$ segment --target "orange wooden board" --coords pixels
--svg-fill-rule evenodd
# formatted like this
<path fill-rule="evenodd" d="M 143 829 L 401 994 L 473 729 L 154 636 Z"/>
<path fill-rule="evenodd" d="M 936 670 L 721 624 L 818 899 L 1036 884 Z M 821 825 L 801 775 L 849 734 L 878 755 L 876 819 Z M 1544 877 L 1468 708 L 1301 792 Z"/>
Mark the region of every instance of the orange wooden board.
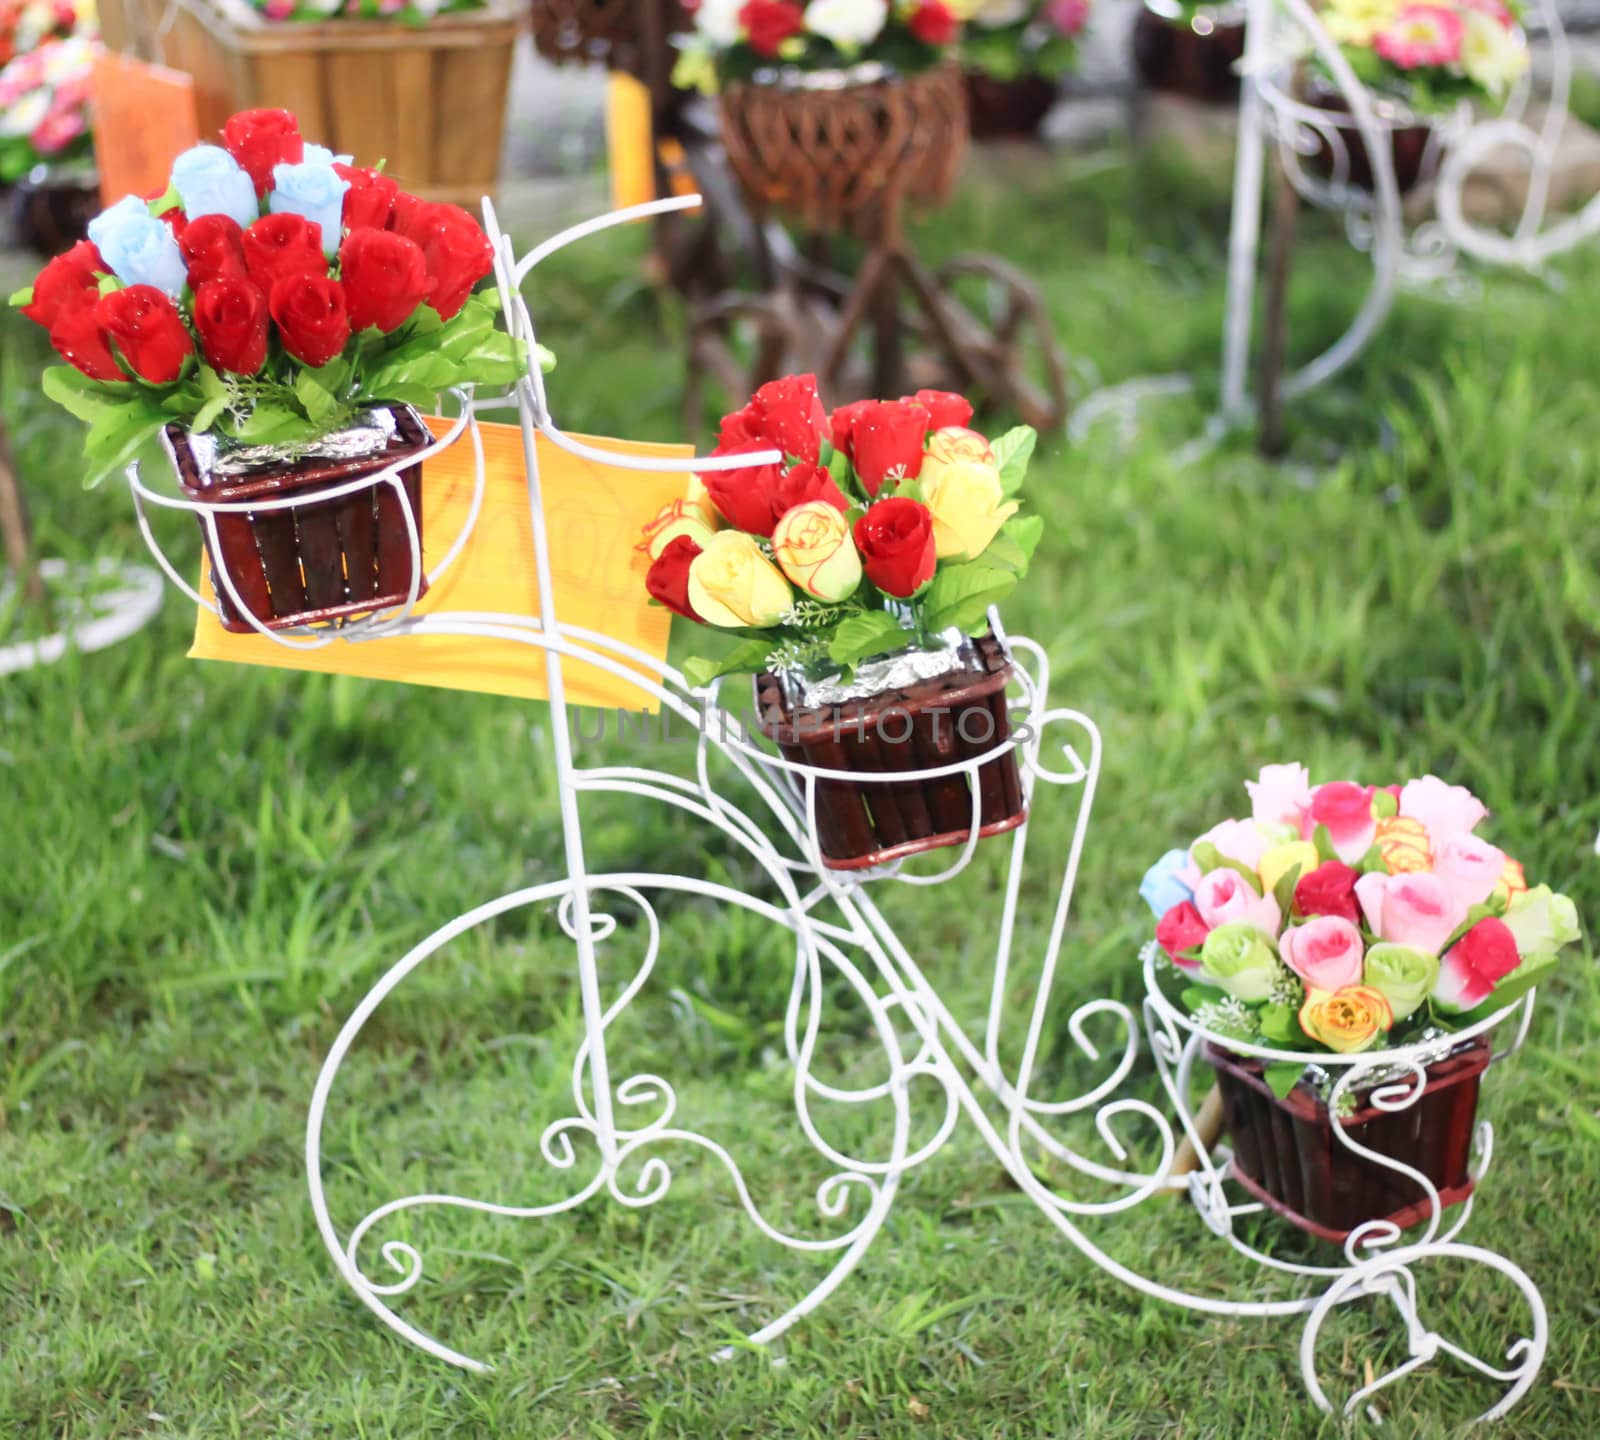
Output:
<path fill-rule="evenodd" d="M 167 192 L 173 159 L 199 141 L 199 134 L 193 78 L 187 74 L 109 52 L 97 58 L 91 84 L 95 116 L 95 153 L 103 203 L 108 205 L 129 194 L 153 199 Z"/>
<path fill-rule="evenodd" d="M 539 437 L 537 442 L 558 615 L 566 625 L 599 631 L 664 660 L 670 627 L 670 612 L 651 605 L 642 585 L 646 558 L 634 549 L 642 526 L 664 505 L 686 493 L 687 475 L 633 471 L 576 458 Z M 296 652 L 257 634 L 231 635 L 208 610 L 200 610 L 190 655 L 199 658 L 388 680 L 532 699 L 548 699 L 543 650 L 513 641 L 449 636 L 399 636 Z M 481 612 L 538 615 L 537 580 L 520 428 L 483 423 L 486 496 L 471 538 L 450 569 L 417 604 L 414 613 Z M 423 469 L 424 565 L 436 565 L 460 532 L 470 507 L 474 478 L 473 452 L 466 434 Z M 568 660 L 564 667 L 570 703 L 656 712 L 658 705 L 646 692 L 589 664 Z M 587 443 L 624 454 L 685 459 L 694 452 L 686 446 L 592 439 Z M 200 593 L 213 598 L 208 566 L 204 566 Z M 440 435 L 452 422 L 431 416 L 427 424 Z"/>

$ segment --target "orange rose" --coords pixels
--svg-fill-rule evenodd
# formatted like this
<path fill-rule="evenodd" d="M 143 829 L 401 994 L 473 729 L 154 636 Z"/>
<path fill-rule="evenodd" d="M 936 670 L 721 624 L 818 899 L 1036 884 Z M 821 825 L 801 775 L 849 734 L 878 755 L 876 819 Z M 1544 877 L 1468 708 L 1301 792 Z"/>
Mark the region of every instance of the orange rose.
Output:
<path fill-rule="evenodd" d="M 1364 985 L 1347 985 L 1334 992 L 1308 989 L 1299 1017 L 1301 1026 L 1307 1035 L 1340 1054 L 1354 1053 L 1371 1047 L 1394 1023 L 1393 1010 L 1387 998 L 1377 989 Z"/>
<path fill-rule="evenodd" d="M 1375 840 L 1387 871 L 1391 874 L 1425 872 L 1432 868 L 1433 859 L 1427 830 L 1419 820 L 1399 815 L 1378 819 Z"/>

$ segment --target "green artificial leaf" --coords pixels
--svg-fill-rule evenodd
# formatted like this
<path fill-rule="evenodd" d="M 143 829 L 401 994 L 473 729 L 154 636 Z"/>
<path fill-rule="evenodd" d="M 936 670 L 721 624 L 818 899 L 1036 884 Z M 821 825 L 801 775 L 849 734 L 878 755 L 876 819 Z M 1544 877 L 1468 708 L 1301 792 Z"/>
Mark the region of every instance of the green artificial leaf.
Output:
<path fill-rule="evenodd" d="M 1033 554 L 1043 533 L 1044 523 L 1042 516 L 1016 516 L 1007 521 L 979 557 L 985 563 L 1000 566 L 1013 572 L 1019 580 L 1026 577 Z"/>
<path fill-rule="evenodd" d="M 903 647 L 910 637 L 894 616 L 883 610 L 851 616 L 839 623 L 828 644 L 829 659 L 841 667 L 851 668 L 870 657 Z"/>
<path fill-rule="evenodd" d="M 1331 835 L 1326 824 L 1318 824 L 1314 830 L 1312 839 L 1321 863 L 1337 860 L 1338 856 L 1331 839 Z"/>
<path fill-rule="evenodd" d="M 1295 1046 L 1307 1043 L 1309 1039 L 1305 1034 L 1299 1022 L 1297 1013 L 1293 1006 L 1274 1002 L 1264 1005 L 1257 1014 L 1262 1038 L 1278 1046 Z"/>
<path fill-rule="evenodd" d="M 936 633 L 952 626 L 971 633 L 986 625 L 988 608 L 1002 601 L 1014 589 L 1017 577 L 1014 573 L 975 561 L 939 567 L 922 599 L 923 615 L 928 628 Z"/>
<path fill-rule="evenodd" d="M 1180 999 L 1192 1014 L 1199 1014 L 1205 1006 L 1215 1003 L 1223 992 L 1214 987 L 1195 984 L 1188 986 L 1181 992 Z"/>
<path fill-rule="evenodd" d="M 1007 496 L 1014 494 L 1022 485 L 1037 443 L 1037 433 L 1031 426 L 1018 426 L 991 442 L 990 447 L 999 468 L 1003 493 Z"/>
<path fill-rule="evenodd" d="M 1388 790 L 1380 789 L 1373 794 L 1372 801 L 1373 814 L 1375 819 L 1391 818 L 1398 813 L 1398 802 L 1394 795 Z"/>
<path fill-rule="evenodd" d="M 227 407 L 227 395 L 223 394 L 209 399 L 194 411 L 187 423 L 187 428 L 196 433 L 204 433 L 208 431 Z"/>
<path fill-rule="evenodd" d="M 31 303 L 34 297 L 34 287 L 29 286 L 18 290 L 10 295 L 8 302 L 10 306 L 16 307 L 25 306 Z"/>
<path fill-rule="evenodd" d="M 261 401 L 256 404 L 247 419 L 233 432 L 234 438 L 247 445 L 278 443 L 310 437 L 316 433 L 316 427 L 310 424 L 303 415 L 287 405 L 271 401 Z"/>
<path fill-rule="evenodd" d="M 167 417 L 146 397 L 141 395 L 122 406 L 106 410 L 91 426 L 84 444 L 84 452 L 90 467 L 84 483 L 86 489 L 95 487 L 107 477 L 122 470 L 150 444 L 167 423 Z"/>
<path fill-rule="evenodd" d="M 148 203 L 148 213 L 153 217 L 157 218 L 181 207 L 182 199 L 175 185 L 170 183 L 167 190 L 160 196 Z"/>
<path fill-rule="evenodd" d="M 71 366 L 50 366 L 41 373 L 41 388 L 46 396 L 82 421 L 93 424 L 109 409 L 116 409 L 133 402 L 142 393 L 130 382 L 107 382 L 92 380 Z"/>
<path fill-rule="evenodd" d="M 1210 842 L 1201 841 L 1191 848 L 1192 857 L 1203 875 L 1222 868 L 1229 868 L 1244 877 L 1256 895 L 1262 895 L 1262 886 L 1259 877 L 1243 863 L 1225 856 Z"/>
<path fill-rule="evenodd" d="M 1388 873 L 1381 849 L 1378 845 L 1374 844 L 1361 858 L 1355 867 L 1361 874 L 1376 873 Z"/>
<path fill-rule="evenodd" d="M 721 676 L 740 674 L 756 674 L 765 668 L 767 657 L 772 651 L 772 641 L 764 639 L 752 639 L 742 643 L 720 658 L 692 657 L 684 663 L 684 674 L 692 688 L 702 688 Z"/>
<path fill-rule="evenodd" d="M 827 463 L 826 467 L 835 483 L 847 494 L 852 472 L 850 460 L 842 451 L 835 451 Z"/>
<path fill-rule="evenodd" d="M 315 370 L 308 368 L 299 368 L 294 377 L 294 391 L 308 418 L 315 424 L 326 424 L 340 411 L 340 405 L 334 394 L 322 383 Z"/>
<path fill-rule="evenodd" d="M 1280 1061 L 1267 1063 L 1263 1077 L 1267 1085 L 1279 1099 L 1285 1098 L 1293 1090 L 1303 1074 L 1306 1067 L 1302 1062 L 1285 1062 Z"/>
<path fill-rule="evenodd" d="M 1303 867 L 1297 864 L 1282 876 L 1274 887 L 1273 894 L 1281 915 L 1286 918 L 1292 914 L 1295 890 Z"/>

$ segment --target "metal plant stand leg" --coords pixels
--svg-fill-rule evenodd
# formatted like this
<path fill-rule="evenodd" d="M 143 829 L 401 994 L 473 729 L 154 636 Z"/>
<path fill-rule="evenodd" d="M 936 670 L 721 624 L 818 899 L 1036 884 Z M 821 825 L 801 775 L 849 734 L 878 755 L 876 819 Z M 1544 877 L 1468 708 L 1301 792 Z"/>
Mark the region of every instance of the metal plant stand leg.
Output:
<path fill-rule="evenodd" d="M 395 1308 L 406 1296 L 415 1305 L 426 1264 L 421 1247 L 385 1228 L 418 1212 L 470 1212 L 512 1219 L 551 1219 L 601 1198 L 635 1210 L 667 1197 L 675 1174 L 662 1150 L 693 1150 L 722 1167 L 744 1214 L 763 1236 L 829 1267 L 794 1303 L 751 1329 L 750 1342 L 768 1344 L 825 1301 L 862 1260 L 897 1201 L 901 1182 L 969 1123 L 1041 1215 L 1089 1261 L 1144 1294 L 1214 1316 L 1304 1319 L 1300 1364 L 1312 1401 L 1325 1410 L 1334 1404 L 1318 1377 L 1318 1338 L 1331 1313 L 1374 1296 L 1397 1308 L 1409 1358 L 1343 1401 L 1346 1412 L 1375 1410 L 1382 1390 L 1430 1362 L 1459 1364 L 1503 1386 L 1500 1415 L 1535 1381 L 1548 1330 L 1537 1288 L 1507 1259 L 1459 1242 L 1470 1202 L 1445 1226 L 1438 1192 L 1420 1239 L 1376 1221 L 1350 1237 L 1341 1260 L 1322 1266 L 1293 1264 L 1248 1245 L 1235 1223 L 1262 1207 L 1234 1199 L 1227 1156 L 1207 1153 L 1190 1102 L 1204 1031 L 1163 999 L 1149 954 L 1143 1024 L 1130 1006 L 1105 997 L 1075 1000 L 1063 1031 L 1097 1078 L 1069 1096 L 1035 1093 L 1041 1058 L 1053 1038 L 1061 958 L 1101 766 L 1101 734 L 1087 715 L 1051 705 L 1045 650 L 990 623 L 1016 659 L 1009 737 L 980 756 L 925 772 L 966 777 L 973 805 L 969 837 L 936 873 L 895 864 L 842 872 L 824 866 L 817 833 L 818 786 L 836 773 L 783 760 L 749 737 L 720 702 L 720 683 L 697 691 L 674 669 L 602 633 L 565 624 L 555 610 L 536 439 L 608 464 L 678 472 L 766 464 L 775 452 L 682 462 L 626 457 L 592 448 L 554 425 L 542 375 L 534 368 L 518 388 L 541 617 L 414 612 L 415 601 L 333 628 L 259 632 L 281 646 L 318 646 L 397 635 L 488 636 L 543 652 L 563 828 L 564 876 L 485 901 L 440 928 L 399 959 L 363 997 L 335 1039 L 317 1077 L 307 1118 L 306 1157 L 312 1211 L 337 1271 L 369 1310 L 404 1339 L 444 1361 L 478 1371 L 486 1364 Z M 582 1000 L 582 1037 L 571 1059 L 569 1104 L 539 1133 L 538 1157 L 562 1191 L 543 1203 L 519 1205 L 430 1190 L 388 1198 L 347 1229 L 336 1220 L 324 1185 L 325 1136 L 342 1069 L 369 1021 L 400 985 L 458 938 L 512 913 L 551 910 L 572 951 Z M 649 986 L 667 934 L 655 896 L 701 898 L 775 927 L 792 941 L 793 973 L 780 1029 L 795 1123 L 828 1172 L 815 1191 L 818 1233 L 781 1226 L 767 1214 L 730 1148 L 680 1120 L 678 1095 L 667 1076 L 632 1071 L 612 1042 L 616 1023 Z M 1013 750 L 1029 811 L 1052 795 L 1075 810 L 1067 852 L 1032 857 L 1054 875 L 1052 913 L 1024 1019 L 1010 1011 L 1021 986 L 1014 954 L 1030 847 L 1027 821 L 1009 834 L 1009 868 L 994 914 L 993 980 L 986 1012 L 973 1027 L 954 1014 L 919 958 L 873 901 L 876 885 L 943 885 L 970 866 L 982 818 L 978 768 Z M 598 792 L 671 808 L 685 823 L 712 828 L 764 876 L 763 894 L 671 871 L 592 871 L 583 842 L 583 802 Z M 679 771 L 579 763 L 572 745 L 563 668 L 577 661 L 628 681 L 695 732 Z M 1261 1276 L 1252 1277 L 1247 1301 L 1186 1293 L 1113 1256 L 1088 1227 L 1171 1192 L 1193 1204 L 1167 1213 L 1192 1236 L 1209 1234 L 1265 1270 L 1279 1292 L 1262 1299 Z M 1528 1323 L 1500 1357 L 1485 1361 L 1424 1324 L 1421 1288 L 1432 1261 L 1477 1266 L 1507 1280 L 1521 1299 Z M 517 259 L 485 203 L 503 306 L 515 334 L 536 338 L 521 286 L 546 255 L 611 223 L 655 216 L 693 202 L 668 200 L 577 226 Z M 851 1086 L 816 1073 L 825 1009 L 842 997 L 863 1011 L 879 1078 Z M 1349 1090 L 1387 1066 L 1377 1103 L 1401 1111 L 1421 1097 L 1422 1058 L 1410 1051 L 1329 1059 Z M 182 500 L 149 484 L 133 466 L 128 477 L 141 527 L 170 580 L 205 604 L 156 545 L 145 514 L 150 504 L 196 512 L 210 532 L 230 507 Z M 461 417 L 430 453 L 465 440 L 476 448 L 479 481 L 464 529 L 427 577 L 431 583 L 458 558 L 483 496 L 483 466 L 474 399 L 463 394 Z M 841 1105 L 870 1119 L 871 1140 L 838 1145 L 822 1115 Z M 1143 1037 L 1150 1044 L 1164 1106 L 1129 1093 Z M 1532 995 L 1465 1035 L 1512 1026 L 1507 1055 L 1520 1043 L 1531 1017 Z M 1136 1125 L 1156 1143 L 1149 1168 L 1135 1168 L 1125 1138 Z M 1062 1193 L 1035 1172 L 1040 1155 L 1090 1196 Z M 1074 1121 L 1094 1127 L 1089 1154 L 1059 1133 Z M 600 964 L 621 935 L 640 953 L 629 963 Z M 1188 1139 L 1198 1168 L 1184 1175 L 1174 1168 L 1179 1139 Z M 1410 1176 L 1415 1172 L 1363 1149 L 1336 1125 L 1344 1146 Z M 1487 1166 L 1493 1141 L 1486 1124 L 1479 1132 L 1477 1175 Z M 414 577 L 423 574 L 418 531 L 408 508 Z M 901 775 L 850 773 L 856 784 L 895 783 Z M 292 509 L 296 497 L 250 505 Z"/>

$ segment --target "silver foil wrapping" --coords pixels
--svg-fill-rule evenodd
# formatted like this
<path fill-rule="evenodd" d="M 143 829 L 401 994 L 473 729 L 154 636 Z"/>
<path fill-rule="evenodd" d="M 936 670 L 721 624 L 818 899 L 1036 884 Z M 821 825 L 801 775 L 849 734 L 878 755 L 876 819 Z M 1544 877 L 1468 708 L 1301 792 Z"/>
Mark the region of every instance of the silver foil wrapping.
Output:
<path fill-rule="evenodd" d="M 791 703 L 798 708 L 815 708 L 835 705 L 903 688 L 959 670 L 971 661 L 976 651 L 961 630 L 952 628 L 933 638 L 934 643 L 926 647 L 914 646 L 858 664 L 851 679 L 846 682 L 837 671 L 819 675 L 796 669 L 779 669 L 777 674 Z"/>
<path fill-rule="evenodd" d="M 387 409 L 374 409 L 362 412 L 355 425 L 304 443 L 243 446 L 219 444 L 216 435 L 190 436 L 190 443 L 202 472 L 225 478 L 242 476 L 266 467 L 305 460 L 340 461 L 358 459 L 383 452 L 396 435 L 397 429 L 393 414 Z"/>

